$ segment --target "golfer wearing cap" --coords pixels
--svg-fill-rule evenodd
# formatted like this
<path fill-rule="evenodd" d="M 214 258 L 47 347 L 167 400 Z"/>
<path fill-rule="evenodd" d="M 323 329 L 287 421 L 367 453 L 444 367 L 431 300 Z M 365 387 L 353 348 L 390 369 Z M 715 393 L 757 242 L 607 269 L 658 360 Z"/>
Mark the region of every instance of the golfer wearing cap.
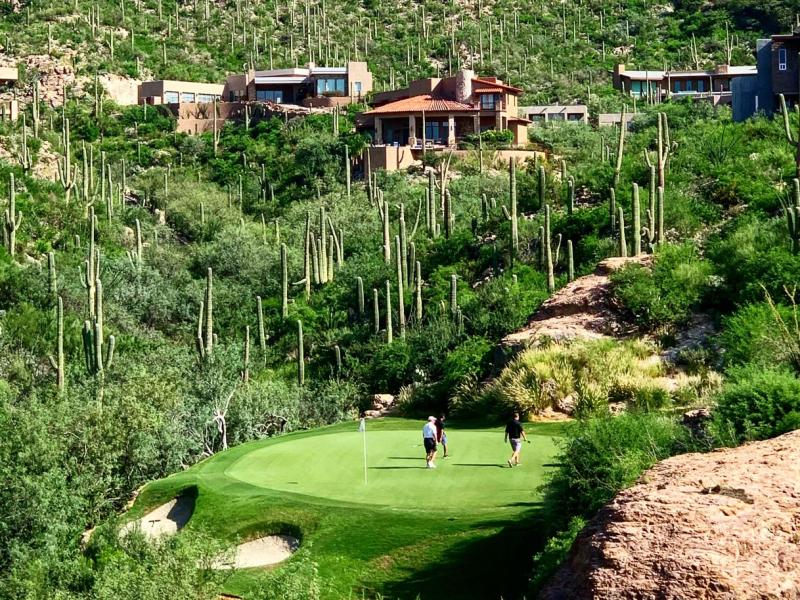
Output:
<path fill-rule="evenodd" d="M 511 458 L 507 461 L 509 466 L 512 467 L 520 465 L 519 457 L 521 448 L 522 440 L 528 441 L 522 425 L 519 419 L 519 413 L 514 411 L 513 417 L 507 424 L 505 429 L 504 442 L 510 441 L 512 452 Z"/>
<path fill-rule="evenodd" d="M 423 428 L 423 440 L 426 453 L 426 460 L 427 468 L 430 469 L 436 468 L 434 462 L 437 451 L 437 438 L 436 419 L 434 416 L 430 416 Z"/>

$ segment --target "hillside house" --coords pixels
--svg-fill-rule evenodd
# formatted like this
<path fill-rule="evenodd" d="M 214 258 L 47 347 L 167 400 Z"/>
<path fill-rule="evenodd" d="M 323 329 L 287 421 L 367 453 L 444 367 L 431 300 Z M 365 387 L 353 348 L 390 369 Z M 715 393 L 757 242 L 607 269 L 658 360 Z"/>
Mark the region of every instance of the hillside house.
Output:
<path fill-rule="evenodd" d="M 210 103 L 221 99 L 224 86 L 220 84 L 164 80 L 142 82 L 138 87 L 138 101 L 140 105 L 144 103 L 153 105 L 168 104 L 201 103 Z"/>
<path fill-rule="evenodd" d="M 372 91 L 373 79 L 366 62 L 350 62 L 344 67 L 324 67 L 310 63 L 307 67 L 256 71 L 251 70 L 244 74 L 234 75 L 227 78 L 223 95 L 224 101 L 270 102 L 276 104 L 287 104 L 311 107 L 326 107 L 341 106 L 362 101 L 366 94 Z"/>
<path fill-rule="evenodd" d="M 374 145 L 388 145 L 407 146 L 411 149 L 421 149 L 423 142 L 430 148 L 455 147 L 465 136 L 487 130 L 512 131 L 514 146 L 523 146 L 527 144 L 527 128 L 529 121 L 518 116 L 518 98 L 522 90 L 506 84 L 494 77 L 477 78 L 472 70 L 462 69 L 454 76 L 443 78 L 429 78 L 412 81 L 406 88 L 374 94 L 372 102 L 373 108 L 363 113 L 359 119 L 359 128 L 371 132 Z"/>
<path fill-rule="evenodd" d="M 598 114 L 598 127 L 614 127 L 618 126 L 622 120 L 623 116 L 621 112 L 616 112 L 614 113 L 602 113 Z M 636 113 L 626 112 L 624 118 L 627 130 L 630 130 Z"/>
<path fill-rule="evenodd" d="M 624 64 L 618 64 L 614 69 L 612 78 L 614 87 L 635 98 L 649 98 L 658 103 L 669 98 L 688 97 L 710 101 L 715 105 L 731 104 L 733 95 L 731 87 L 734 80 L 742 78 L 755 78 L 757 74 L 757 66 L 737 66 L 721 65 L 712 70 L 700 71 L 634 70 L 628 70 Z"/>
<path fill-rule="evenodd" d="M 19 111 L 18 101 L 10 90 L 18 82 L 18 68 L 15 66 L 11 67 L 0 67 L 0 121 L 16 121 L 18 117 Z"/>
<path fill-rule="evenodd" d="M 587 105 L 573 104 L 575 105 L 548 105 L 524 106 L 519 108 L 519 115 L 527 119 L 535 125 L 551 122 L 572 122 L 589 123 L 589 113 Z"/>

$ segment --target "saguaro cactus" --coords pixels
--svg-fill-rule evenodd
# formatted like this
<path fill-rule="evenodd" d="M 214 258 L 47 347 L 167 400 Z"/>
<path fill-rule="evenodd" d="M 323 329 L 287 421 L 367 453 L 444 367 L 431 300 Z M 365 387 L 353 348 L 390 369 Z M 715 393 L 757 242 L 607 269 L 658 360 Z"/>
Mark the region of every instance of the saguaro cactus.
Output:
<path fill-rule="evenodd" d="M 211 266 L 207 270 L 205 297 L 200 306 L 198 321 L 198 329 L 196 343 L 198 353 L 201 358 L 209 358 L 213 351 L 214 340 L 213 325 L 213 272 Z"/>
<path fill-rule="evenodd" d="M 256 296 L 258 325 L 259 345 L 263 357 L 266 358 L 266 348 L 267 338 L 264 319 L 262 300 L 260 296 Z"/>
<path fill-rule="evenodd" d="M 298 319 L 297 324 L 297 367 L 298 385 L 302 387 L 305 381 L 305 368 L 304 349 L 303 330 L 302 321 Z"/>
<path fill-rule="evenodd" d="M 373 288 L 373 326 L 374 334 L 377 335 L 380 331 L 380 317 L 379 294 L 377 288 Z"/>
<path fill-rule="evenodd" d="M 385 284 L 386 292 L 386 340 L 388 344 L 391 344 L 393 340 L 393 327 L 392 320 L 391 297 L 391 284 L 389 280 L 386 280 Z"/>
<path fill-rule="evenodd" d="M 64 317 L 63 300 L 59 295 L 57 305 L 57 341 L 56 358 L 49 356 L 50 363 L 56 373 L 56 377 L 57 387 L 59 391 L 63 391 L 65 384 L 65 358 L 63 338 L 64 338 Z"/>
<path fill-rule="evenodd" d="M 568 269 L 568 281 L 571 282 L 575 279 L 574 266 L 573 244 L 571 240 L 567 240 Z"/>
<path fill-rule="evenodd" d="M 281 277 L 281 315 L 284 319 L 288 317 L 288 264 L 287 249 L 286 245 L 282 243 L 280 247 Z"/>
<path fill-rule="evenodd" d="M 401 252 L 401 245 L 400 236 L 395 236 L 396 256 L 397 281 L 398 289 L 398 320 L 400 333 L 400 337 L 404 339 L 406 326 L 404 296 L 404 287 L 403 262 Z"/>
<path fill-rule="evenodd" d="M 509 159 L 510 198 L 510 203 L 511 207 L 510 214 L 506 215 L 511 223 L 511 239 L 513 252 L 516 253 L 518 249 L 519 243 L 518 225 L 517 204 L 516 169 L 516 163 L 513 157 Z"/>
<path fill-rule="evenodd" d="M 418 323 L 422 321 L 423 313 L 422 290 L 423 281 L 421 275 L 421 263 L 416 260 L 415 265 L 416 276 L 415 277 L 415 307 L 416 311 L 415 315 Z"/>
<path fill-rule="evenodd" d="M 670 155 L 673 149 L 673 145 L 670 138 L 670 133 L 667 115 L 662 112 L 658 114 L 658 125 L 657 144 L 655 161 L 652 161 L 647 150 L 644 151 L 644 157 L 648 167 L 656 167 L 658 178 L 658 186 L 664 188 L 665 186 L 665 176 Z"/>
<path fill-rule="evenodd" d="M 784 95 L 780 93 L 779 98 L 781 111 L 783 119 L 784 129 L 786 139 L 790 146 L 794 147 L 795 155 L 795 160 L 796 170 L 795 177 L 800 179 L 800 131 L 796 134 L 792 134 L 789 115 Z M 795 104 L 795 114 L 800 115 L 800 105 Z M 800 116 L 799 115 L 798 128 L 800 129 Z"/>
<path fill-rule="evenodd" d="M 544 234 L 545 236 L 543 241 L 545 248 L 545 257 L 547 269 L 547 280 L 548 290 L 551 294 L 555 289 L 553 254 L 551 244 L 551 210 L 549 205 L 545 205 L 545 219 Z"/>
<path fill-rule="evenodd" d="M 10 173 L 9 180 L 9 202 L 4 214 L 4 234 L 6 248 L 10 256 L 14 257 L 16 249 L 16 234 L 20 227 L 22 220 L 22 213 L 17 213 L 16 208 L 16 203 L 15 182 L 14 175 Z"/>
<path fill-rule="evenodd" d="M 619 231 L 619 249 L 621 257 L 627 257 L 627 248 L 625 234 L 624 213 L 622 207 L 618 207 Z"/>
<path fill-rule="evenodd" d="M 365 309 L 365 304 L 364 289 L 363 278 L 359 276 L 356 277 L 357 289 L 357 309 L 359 317 L 363 317 Z"/>
<path fill-rule="evenodd" d="M 638 184 L 633 183 L 632 190 L 632 205 L 633 227 L 632 236 L 633 234 L 633 255 L 638 257 L 641 253 L 641 228 L 640 205 L 639 189 Z"/>
<path fill-rule="evenodd" d="M 63 158 L 58 160 L 57 164 L 59 180 L 65 192 L 65 199 L 67 204 L 69 204 L 71 193 L 77 183 L 74 175 L 75 169 L 71 163 L 71 152 L 70 129 L 69 119 L 64 119 L 64 130 L 62 134 L 62 143 L 64 147 L 64 153 Z"/>
<path fill-rule="evenodd" d="M 451 274 L 450 286 L 449 305 L 451 313 L 455 315 L 458 309 L 458 299 L 457 294 L 458 290 L 457 283 L 457 274 Z"/>
<path fill-rule="evenodd" d="M 626 129 L 626 112 L 627 108 L 624 104 L 621 115 L 619 136 L 618 140 L 617 153 L 612 186 L 614 190 L 618 187 L 623 160 Z"/>

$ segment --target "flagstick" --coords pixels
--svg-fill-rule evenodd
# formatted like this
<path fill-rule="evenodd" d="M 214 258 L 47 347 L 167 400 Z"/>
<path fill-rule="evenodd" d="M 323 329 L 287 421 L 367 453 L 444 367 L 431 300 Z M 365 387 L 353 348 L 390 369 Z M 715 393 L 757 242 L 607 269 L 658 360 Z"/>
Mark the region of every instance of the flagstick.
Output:
<path fill-rule="evenodd" d="M 367 464 L 367 454 L 366 431 L 366 427 L 364 422 L 364 427 L 362 428 L 363 436 L 364 460 L 364 480 L 365 486 L 367 483 L 367 475 L 368 471 Z"/>

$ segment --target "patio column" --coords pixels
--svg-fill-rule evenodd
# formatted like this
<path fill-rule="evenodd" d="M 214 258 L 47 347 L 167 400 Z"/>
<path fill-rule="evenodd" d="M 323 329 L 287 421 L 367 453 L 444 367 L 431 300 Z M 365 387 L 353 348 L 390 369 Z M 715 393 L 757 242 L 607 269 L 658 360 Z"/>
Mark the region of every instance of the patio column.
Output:
<path fill-rule="evenodd" d="M 448 146 L 456 146 L 455 123 L 455 119 L 454 115 L 450 114 L 448 116 Z"/>
<path fill-rule="evenodd" d="M 473 133 L 478 134 L 480 131 L 480 116 L 476 114 L 473 118 Z"/>
<path fill-rule="evenodd" d="M 409 135 L 408 144 L 413 147 L 417 145 L 416 132 L 416 116 L 412 114 L 408 116 L 408 123 Z"/>
<path fill-rule="evenodd" d="M 380 117 L 375 117 L 374 120 L 375 133 L 375 137 L 374 144 L 383 144 L 383 134 L 382 121 Z"/>

